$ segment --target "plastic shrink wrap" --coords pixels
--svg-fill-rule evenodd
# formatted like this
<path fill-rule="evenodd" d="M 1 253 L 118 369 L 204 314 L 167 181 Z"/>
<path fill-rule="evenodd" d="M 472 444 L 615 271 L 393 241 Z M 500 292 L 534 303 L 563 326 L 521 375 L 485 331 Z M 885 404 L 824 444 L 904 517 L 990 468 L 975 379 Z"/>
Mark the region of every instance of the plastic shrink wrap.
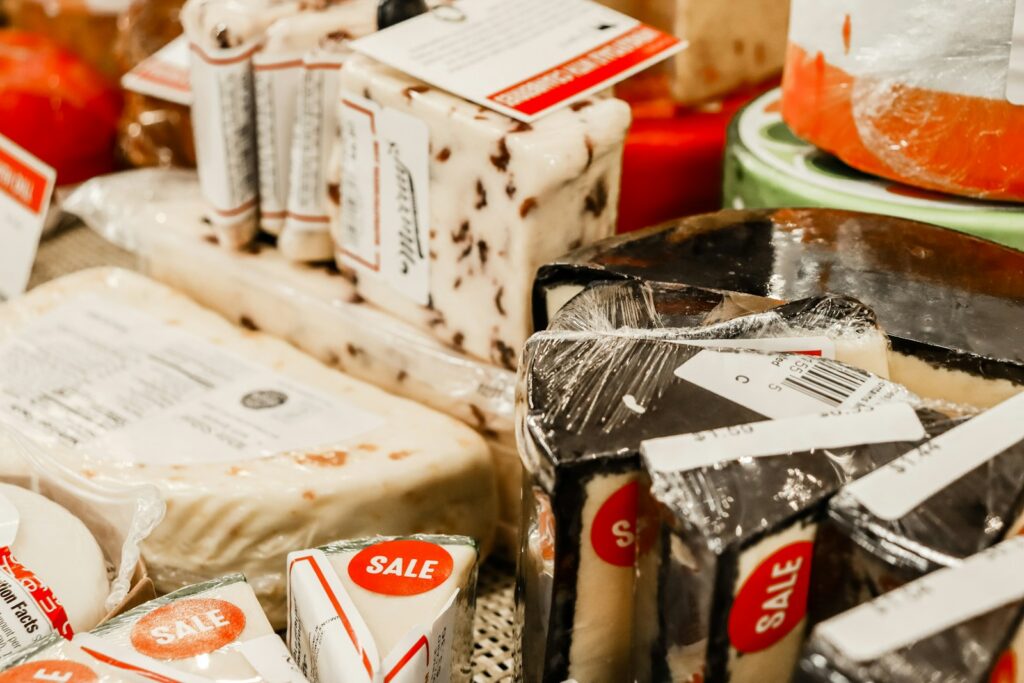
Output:
<path fill-rule="evenodd" d="M 1012 51 L 1024 46 L 1012 46 L 1015 7 L 1020 5 L 1013 0 L 983 0 L 967 3 L 951 0 L 890 3 L 880 0 L 822 3 L 815 0 L 794 0 L 784 80 L 783 115 L 794 132 L 858 169 L 920 187 L 956 194 L 1007 200 L 1024 200 L 1024 169 L 1019 161 L 1024 150 L 1024 107 L 1007 99 Z"/>
<path fill-rule="evenodd" d="M 1020 532 L 1024 505 L 1024 395 L 1019 395 L 973 418 L 957 421 L 952 429 L 923 444 L 845 490 L 832 500 L 829 513 L 840 536 L 832 546 L 827 569 L 819 574 L 830 584 L 823 592 L 830 597 L 820 616 L 826 617 L 942 567 L 955 566 L 968 557 Z"/>
<path fill-rule="evenodd" d="M 494 469 L 483 439 L 459 422 L 331 370 L 280 340 L 236 327 L 182 295 L 137 274 L 110 268 L 67 275 L 7 304 L 0 317 L 0 368 L 7 399 L 1 413 L 46 443 L 57 461 L 100 482 L 150 483 L 158 487 L 167 502 L 167 515 L 143 545 L 143 555 L 159 592 L 235 571 L 245 571 L 274 624 L 284 624 L 284 562 L 287 552 L 344 536 L 361 537 L 371 533 L 447 532 L 469 535 L 488 548 L 496 517 Z"/>
<path fill-rule="evenodd" d="M 696 103 L 724 95 L 742 86 L 758 83 L 779 73 L 784 60 L 789 4 L 786 0 L 744 0 L 726 3 L 704 2 L 700 0 L 600 0 L 604 4 L 685 40 L 687 48 L 667 61 L 620 84 L 617 89 L 626 99 L 645 99 L 669 96 L 681 103 Z"/>
<path fill-rule="evenodd" d="M 884 353 L 885 342 L 868 310 L 853 301 L 831 298 L 805 301 L 721 322 L 723 311 L 735 310 L 736 298 L 672 286 L 652 289 L 637 282 L 599 285 L 579 296 L 556 318 L 554 329 L 535 334 L 527 344 L 521 369 L 516 423 L 520 450 L 529 478 L 524 491 L 524 527 L 517 585 L 518 675 L 522 681 L 561 680 L 618 681 L 630 675 L 635 546 L 643 552 L 651 541 L 652 525 L 637 526 L 637 509 L 645 489 L 639 482 L 640 444 L 644 439 L 747 423 L 753 421 L 910 397 L 904 389 L 866 372 L 825 359 L 707 348 L 696 345 L 726 345 L 840 355 L 852 348 L 862 352 L 874 345 L 876 362 Z M 763 373 L 763 383 L 737 384 L 735 376 Z M 662 328 L 659 307 L 677 328 Z M 822 381 L 823 392 L 807 390 Z"/>
<path fill-rule="evenodd" d="M 98 660 L 78 646 L 58 635 L 54 634 L 16 655 L 0 660 L 0 680 L 4 683 L 17 683 L 21 681 L 58 681 L 62 683 L 146 683 L 147 679 L 131 672 L 113 667 Z"/>
<path fill-rule="evenodd" d="M 821 209 L 783 209 L 750 211 L 727 211 L 687 218 L 585 247 L 539 269 L 534 292 L 534 313 L 537 330 L 546 326 L 550 315 L 589 281 L 627 279 L 677 282 L 696 287 L 744 293 L 786 300 L 831 293 L 854 297 L 872 309 L 893 344 L 889 359 L 889 376 L 923 397 L 984 407 L 991 406 L 1024 389 L 1024 253 L 935 226 L 876 215 Z"/>
<path fill-rule="evenodd" d="M 453 416 L 475 428 L 487 438 L 498 474 L 500 522 L 498 541 L 513 554 L 518 546 L 521 469 L 513 435 L 514 374 L 472 359 L 423 332 L 385 314 L 360 299 L 351 283 L 330 266 L 312 267 L 290 263 L 270 245 L 259 240 L 244 252 L 231 252 L 216 245 L 210 227 L 203 224 L 204 205 L 198 196 L 195 174 L 182 171 L 140 170 L 94 179 L 69 196 L 65 207 L 107 238 L 141 255 L 146 274 L 180 291 L 236 323 L 282 338 L 324 363 L 396 395 L 408 398 Z"/>
<path fill-rule="evenodd" d="M 1004 202 L 964 198 L 914 187 L 858 171 L 810 143 L 796 137 L 781 117 L 781 90 L 775 89 L 757 99 L 742 110 L 729 126 L 721 206 L 737 209 L 785 207 L 822 207 L 869 212 L 936 224 L 1024 250 L 1024 213 L 1019 206 Z M 623 212 L 625 205 L 630 168 L 628 144 L 624 165 Z M 677 216 L 694 212 L 678 211 Z"/>
<path fill-rule="evenodd" d="M 331 227 L 339 252 L 339 265 L 356 270 L 358 292 L 369 301 L 480 359 L 512 370 L 530 329 L 529 291 L 537 267 L 567 250 L 614 234 L 620 179 L 622 146 L 630 120 L 629 106 L 613 98 L 586 98 L 528 125 L 482 108 L 361 56 L 348 60 L 341 72 L 341 123 L 346 132 L 340 194 L 345 204 Z M 379 140 L 402 134 L 402 143 L 384 148 L 401 151 L 402 177 L 418 189 L 428 185 L 429 193 L 405 192 L 416 203 L 407 210 L 430 219 L 401 222 L 397 213 L 381 214 L 386 229 L 375 247 L 372 155 L 358 153 L 376 141 L 365 112 L 375 112 L 393 122 L 388 130 L 382 122 Z M 396 194 L 393 199 L 381 195 L 382 212 L 405 206 Z"/>
<path fill-rule="evenodd" d="M 1020 629 L 1024 585 L 1019 568 L 1024 558 L 1024 539 L 1014 538 L 966 560 L 956 567 L 940 570 L 816 626 L 803 655 L 794 683 L 917 683 L 921 681 L 946 681 L 958 683 L 1013 683 L 1018 680 L 1018 658 L 1022 655 Z"/>

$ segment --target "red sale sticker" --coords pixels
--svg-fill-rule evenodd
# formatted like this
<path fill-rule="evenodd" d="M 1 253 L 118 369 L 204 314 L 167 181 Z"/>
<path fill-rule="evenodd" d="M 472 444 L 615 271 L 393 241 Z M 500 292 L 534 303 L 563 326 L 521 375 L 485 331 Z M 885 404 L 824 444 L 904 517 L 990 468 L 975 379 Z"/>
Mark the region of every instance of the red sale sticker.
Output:
<path fill-rule="evenodd" d="M 425 593 L 443 584 L 450 576 L 454 567 L 453 558 L 444 547 L 430 542 L 413 539 L 380 542 L 364 549 L 349 562 L 348 573 L 353 582 L 364 589 L 380 594 L 396 596 L 409 596 Z"/>
<path fill-rule="evenodd" d="M 617 566 L 630 567 L 634 565 L 637 552 L 636 544 L 639 537 L 641 554 L 653 544 L 656 527 L 651 523 L 647 515 L 638 515 L 639 484 L 635 481 L 626 484 L 611 494 L 601 506 L 595 516 L 591 530 L 591 543 L 597 555 L 604 561 Z"/>
<path fill-rule="evenodd" d="M 740 652 L 751 653 L 767 649 L 789 634 L 803 619 L 806 613 L 813 548 L 813 542 L 803 541 L 790 544 L 778 550 L 760 564 L 749 576 L 736 596 L 729 619 L 729 634 L 732 645 Z"/>
<path fill-rule="evenodd" d="M 1017 664 L 1016 657 L 1013 651 L 1007 650 L 1000 658 L 993 670 L 988 683 L 1016 683 L 1017 679 Z"/>
<path fill-rule="evenodd" d="M 94 683 L 98 682 L 98 677 L 94 671 L 85 665 L 73 661 L 55 660 L 42 660 L 21 665 L 0 674 L 0 683 L 36 683 L 45 682 L 68 683 Z"/>
<path fill-rule="evenodd" d="M 198 598 L 179 600 L 161 607 L 140 619 L 133 627 L 131 635 L 131 644 L 139 653 L 159 660 L 180 660 L 216 651 L 235 641 L 245 628 L 246 620 L 244 612 L 234 604 L 223 600 Z"/>

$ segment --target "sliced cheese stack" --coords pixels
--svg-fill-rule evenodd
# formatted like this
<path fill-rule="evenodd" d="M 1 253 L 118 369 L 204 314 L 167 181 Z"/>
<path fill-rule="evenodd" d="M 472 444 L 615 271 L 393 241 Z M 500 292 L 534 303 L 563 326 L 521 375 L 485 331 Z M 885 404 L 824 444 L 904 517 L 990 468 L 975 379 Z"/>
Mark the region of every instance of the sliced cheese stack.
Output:
<path fill-rule="evenodd" d="M 478 555 L 475 543 L 464 536 L 381 537 L 336 543 L 317 549 L 291 553 L 287 562 L 290 606 L 288 640 L 292 655 L 311 683 L 359 679 L 382 681 L 443 683 L 469 681 L 472 620 Z"/>
<path fill-rule="evenodd" d="M 1015 0 L 992 0 L 982 3 L 964 3 L 953 0 L 912 0 L 895 4 L 879 0 L 845 0 L 827 4 L 811 0 L 794 0 L 783 89 L 783 115 L 795 133 L 858 169 L 920 187 L 956 194 L 1006 200 L 1024 200 L 1024 169 L 1018 161 L 1024 145 L 1024 83 L 1010 86 L 1013 43 Z"/>
<path fill-rule="evenodd" d="M 181 589 L 141 605 L 109 621 L 87 634 L 78 635 L 72 642 L 96 660 L 117 670 L 136 674 L 144 680 L 173 681 L 189 683 L 242 681 L 264 683 L 304 683 L 304 679 L 291 661 L 284 643 L 271 627 L 253 590 L 242 575 L 235 574 Z"/>
<path fill-rule="evenodd" d="M 804 635 L 810 604 L 833 597 L 820 584 L 829 582 L 818 557 L 831 561 L 830 548 L 821 529 L 829 498 L 845 484 L 888 463 L 928 437 L 949 428 L 951 417 L 904 402 L 884 402 L 856 411 L 800 416 L 644 441 L 642 449 L 658 506 L 657 519 L 666 520 L 648 556 L 639 558 L 637 616 L 638 679 L 668 670 L 670 680 L 700 679 L 712 683 L 790 680 Z M 805 378 L 807 387 L 820 390 L 824 384 L 824 366 Z"/>
<path fill-rule="evenodd" d="M 877 595 L 938 568 L 957 565 L 966 558 L 1020 532 L 1024 521 L 1024 395 L 1019 395 L 980 415 L 954 423 L 952 428 L 849 487 L 831 502 L 831 516 L 848 542 L 837 543 L 829 559 L 832 569 L 845 568 L 842 572 L 824 571 L 821 577 L 833 580 L 831 611 L 858 604 L 867 595 Z"/>
<path fill-rule="evenodd" d="M 820 316 L 771 312 L 755 322 L 737 319 L 716 325 L 716 338 L 704 339 L 701 329 L 617 328 L 612 317 L 589 331 L 573 326 L 535 334 L 527 344 L 521 373 L 518 420 L 521 456 L 533 484 L 524 494 L 528 522 L 519 565 L 523 622 L 518 625 L 522 651 L 516 662 L 522 681 L 558 680 L 619 681 L 630 675 L 634 566 L 637 544 L 642 557 L 650 546 L 655 527 L 637 516 L 638 501 L 642 501 L 639 446 L 645 439 L 807 413 L 909 397 L 905 390 L 884 380 L 830 360 L 703 348 L 690 343 L 780 347 L 791 342 L 794 351 L 824 354 L 831 341 L 827 336 L 813 349 L 807 339 L 829 328 L 813 326 Z M 762 381 L 743 384 L 734 378 L 767 372 Z M 717 304 L 697 301 L 693 308 L 715 310 Z M 854 317 L 850 328 L 859 330 L 865 319 Z M 842 318 L 833 318 L 833 329 L 842 328 Z"/>
<path fill-rule="evenodd" d="M 1018 206 L 1004 202 L 962 198 L 913 187 L 879 177 L 870 176 L 847 165 L 832 155 L 797 137 L 781 118 L 781 90 L 776 89 L 765 94 L 746 107 L 732 122 L 728 136 L 721 206 L 744 209 L 797 206 L 834 208 L 870 212 L 932 223 L 1024 250 L 1024 214 Z M 629 172 L 629 149 L 627 145 L 625 173 Z"/>
<path fill-rule="evenodd" d="M 1018 639 L 1024 586 L 1020 569 L 1024 556 L 1024 538 L 1015 538 L 969 558 L 956 567 L 940 570 L 816 626 L 794 681 L 798 683 L 845 681 L 852 683 L 913 683 L 920 681 L 969 681 L 1009 683 L 1017 680 L 1012 655 L 1007 658 L 1003 650 Z"/>
<path fill-rule="evenodd" d="M 587 99 L 526 125 L 442 92 L 366 58 L 349 59 L 341 73 L 342 175 L 340 194 L 344 203 L 332 229 L 339 252 L 339 264 L 356 271 L 358 292 L 368 300 L 477 357 L 512 370 L 529 331 L 529 289 L 538 266 L 563 252 L 614 233 L 623 141 L 631 118 L 627 104 L 616 99 Z M 380 156 L 380 189 L 373 184 L 376 162 L 374 145 L 389 152 Z M 382 231 L 377 233 L 377 210 L 379 206 Z"/>
<path fill-rule="evenodd" d="M 95 538 L 81 521 L 61 506 L 34 492 L 6 484 L 0 484 L 0 630 L 4 634 L 0 644 L 0 657 L 9 656 L 54 634 L 69 638 L 74 634 L 94 627 L 105 615 L 105 603 L 110 589 L 104 556 Z"/>
<path fill-rule="evenodd" d="M 534 293 L 534 312 L 537 329 L 545 327 L 552 312 L 591 281 L 617 279 L 663 281 L 789 300 L 828 293 L 854 297 L 873 309 L 893 345 L 889 358 L 890 377 L 923 397 L 989 407 L 1024 389 L 1024 347 L 1018 342 L 1024 332 L 1024 253 L 931 225 L 875 215 L 820 209 L 781 209 L 752 211 L 726 211 L 688 218 L 635 234 L 621 236 L 575 252 L 539 270 Z"/>
<path fill-rule="evenodd" d="M 273 623 L 283 625 L 285 587 L 281 568 L 289 550 L 328 540 L 337 534 L 460 532 L 489 545 L 495 519 L 494 470 L 485 444 L 475 432 L 454 420 L 334 372 L 284 342 L 234 326 L 165 287 L 123 270 L 84 271 L 44 285 L 0 310 L 0 369 L 5 399 L 0 411 L 52 448 L 52 457 L 98 481 L 152 482 L 167 499 L 167 516 L 143 545 L 143 554 L 159 591 L 173 590 L 194 580 L 241 570 L 249 576 Z"/>
<path fill-rule="evenodd" d="M 144 683 L 148 680 L 137 673 L 105 664 L 78 646 L 58 635 L 54 634 L 14 656 L 0 660 L 0 683 L 20 683 L 26 681 L 55 681 L 59 683 Z"/>

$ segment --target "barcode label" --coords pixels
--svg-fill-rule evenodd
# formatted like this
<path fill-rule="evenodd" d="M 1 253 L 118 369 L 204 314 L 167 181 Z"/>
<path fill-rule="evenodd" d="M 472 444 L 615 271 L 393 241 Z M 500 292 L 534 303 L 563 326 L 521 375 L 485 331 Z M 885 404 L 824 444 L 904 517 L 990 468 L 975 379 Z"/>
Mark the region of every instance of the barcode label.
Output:
<path fill-rule="evenodd" d="M 767 354 L 703 350 L 675 370 L 676 376 L 772 419 L 819 413 L 830 408 L 862 408 L 896 402 L 909 402 L 915 398 L 905 388 L 859 370 L 825 359 L 796 355 Z"/>

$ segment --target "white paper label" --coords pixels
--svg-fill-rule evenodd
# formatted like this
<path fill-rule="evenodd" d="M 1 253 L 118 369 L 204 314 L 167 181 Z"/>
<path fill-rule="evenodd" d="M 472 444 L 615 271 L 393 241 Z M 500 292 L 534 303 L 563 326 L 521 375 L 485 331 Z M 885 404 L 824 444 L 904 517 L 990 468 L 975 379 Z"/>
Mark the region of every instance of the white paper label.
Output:
<path fill-rule="evenodd" d="M 850 409 L 876 405 L 902 399 L 900 387 L 863 371 L 829 360 L 807 356 L 701 351 L 674 371 L 676 376 L 717 394 L 749 409 L 773 419 L 819 413 L 830 408 Z"/>
<path fill-rule="evenodd" d="M 1007 99 L 1014 105 L 1024 105 L 1024 0 L 1017 0 L 1014 21 L 1009 64 L 1008 69 L 1007 92 Z"/>
<path fill-rule="evenodd" d="M 258 186 L 256 143 L 251 57 L 255 48 L 250 46 L 220 51 L 214 56 L 209 55 L 198 46 L 192 43 L 190 79 L 194 100 L 192 118 L 199 179 L 202 193 L 213 209 L 212 220 L 221 226 L 250 221 L 255 214 Z"/>
<path fill-rule="evenodd" d="M 454 4 L 443 4 L 429 12 L 352 42 L 353 49 L 473 102 L 527 122 L 578 99 L 601 90 L 681 50 L 686 44 L 671 36 L 588 0 L 462 0 Z"/>
<path fill-rule="evenodd" d="M 895 403 L 849 412 L 839 412 L 796 417 L 753 423 L 643 441 L 640 448 L 649 469 L 665 472 L 679 472 L 702 468 L 721 462 L 823 449 L 843 448 L 860 445 L 921 440 L 927 435 L 913 408 L 906 403 Z"/>
<path fill-rule="evenodd" d="M 338 400 L 243 359 L 200 338 L 185 333 L 137 310 L 85 295 L 50 312 L 28 326 L 17 337 L 0 346 L 0 413 L 46 440 L 83 448 L 102 459 L 160 464 L 203 463 L 259 458 L 287 451 L 302 451 L 331 444 L 383 425 L 381 417 Z"/>
<path fill-rule="evenodd" d="M 933 439 L 850 485 L 846 491 L 875 515 L 886 520 L 899 519 L 966 474 L 1024 439 L 1024 393 L 1012 398 Z"/>
<path fill-rule="evenodd" d="M 147 58 L 134 67 L 122 77 L 121 84 L 124 89 L 187 106 L 191 105 L 192 101 L 189 72 L 189 43 L 185 36 L 181 35 Z"/>
<path fill-rule="evenodd" d="M 961 566 L 937 571 L 823 623 L 817 629 L 818 634 L 853 661 L 868 661 L 916 642 L 1024 597 L 1024 582 L 1020 578 L 1021 567 L 1024 562 L 1024 538 L 1014 538 L 967 559 Z"/>
<path fill-rule="evenodd" d="M 253 57 L 253 72 L 255 100 L 260 194 L 260 223 L 262 228 L 276 235 L 285 221 L 290 170 L 290 157 L 303 75 L 303 60 L 301 55 L 269 55 L 258 51 Z"/>
<path fill-rule="evenodd" d="M 95 659 L 109 666 L 128 671 L 145 679 L 175 683 L 214 683 L 212 679 L 178 669 L 158 660 L 140 654 L 133 649 L 118 645 L 111 641 L 89 633 L 85 633 L 74 636 L 73 643 Z"/>
<path fill-rule="evenodd" d="M 24 292 L 29 280 L 45 222 L 56 177 L 55 170 L 4 136 L 0 134 L 0 246 L 0 299 L 15 297 Z"/>
<path fill-rule="evenodd" d="M 369 276 L 380 278 L 415 302 L 425 306 L 429 300 L 429 130 L 425 123 L 417 118 L 346 92 L 342 94 L 340 117 L 342 129 L 342 226 L 339 246 L 344 262 Z"/>
<path fill-rule="evenodd" d="M 259 675 L 263 683 L 306 683 L 306 679 L 292 661 L 287 648 L 281 638 L 274 633 L 259 637 L 239 642 L 235 646 L 243 654 Z"/>
<path fill-rule="evenodd" d="M 723 348 L 753 350 L 765 352 L 788 353 L 835 359 L 836 353 L 835 343 L 827 337 L 810 337 L 773 338 L 755 339 L 727 339 L 685 340 L 680 342 L 688 345 L 712 348 Z"/>
<path fill-rule="evenodd" d="M 16 652 L 51 635 L 55 629 L 41 605 L 36 601 L 28 587 L 4 566 L 0 563 L 0 656 L 6 656 Z M 8 548 L 4 548 L 3 560 L 10 557 Z M 34 577 L 29 579 L 30 585 L 35 585 L 37 581 Z"/>

